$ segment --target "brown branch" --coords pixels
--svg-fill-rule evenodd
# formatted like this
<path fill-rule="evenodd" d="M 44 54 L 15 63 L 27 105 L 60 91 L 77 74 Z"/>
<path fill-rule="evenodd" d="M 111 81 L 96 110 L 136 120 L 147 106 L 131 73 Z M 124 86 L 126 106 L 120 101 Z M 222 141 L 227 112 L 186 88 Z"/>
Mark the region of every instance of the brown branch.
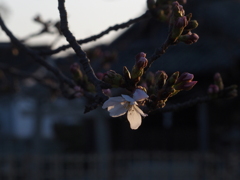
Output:
<path fill-rule="evenodd" d="M 90 64 L 90 61 L 86 55 L 87 54 L 83 51 L 73 35 L 70 31 L 68 27 L 67 14 L 65 7 L 65 0 L 58 0 L 59 5 L 58 7 L 60 15 L 61 25 L 61 30 L 63 34 L 66 38 L 70 45 L 73 49 L 78 57 L 80 62 L 81 63 L 86 75 L 87 75 L 89 81 L 95 86 L 96 90 L 97 93 L 95 99 L 96 97 L 95 103 L 92 104 L 93 109 L 94 109 L 99 105 L 103 103 L 103 102 L 107 100 L 107 98 L 102 92 L 102 88 L 106 89 L 111 87 L 107 84 L 100 80 L 96 77 L 94 72 Z"/>
<path fill-rule="evenodd" d="M 13 44 L 20 49 L 21 49 L 31 56 L 34 60 L 51 72 L 60 80 L 60 83 L 64 83 L 68 84 L 71 88 L 75 87 L 76 85 L 72 80 L 68 78 L 57 68 L 56 68 L 48 63 L 33 50 L 27 47 L 19 41 L 5 25 L 4 21 L 2 19 L 0 15 L 0 25 L 2 29 L 7 35 L 10 39 Z"/>
<path fill-rule="evenodd" d="M 164 112 L 177 111 L 181 109 L 187 108 L 193 106 L 197 104 L 202 103 L 208 102 L 213 100 L 213 98 L 207 95 L 208 96 L 198 97 L 194 98 L 182 103 L 178 103 L 164 107 L 165 108 L 160 108 L 154 111 L 155 112 Z"/>
<path fill-rule="evenodd" d="M 162 45 L 162 46 L 156 49 L 155 50 L 155 51 L 150 58 L 147 66 L 144 70 L 145 72 L 151 67 L 152 63 L 162 56 L 166 51 L 169 47 L 169 46 L 173 44 L 173 41 L 170 39 L 171 33 L 170 33 L 167 38 L 165 42 Z"/>
<path fill-rule="evenodd" d="M 44 79 L 40 78 L 29 73 L 24 72 L 18 69 L 2 63 L 0 63 L 0 69 L 7 73 L 8 73 L 14 76 L 25 78 L 31 78 L 35 80 L 44 86 L 53 90 L 58 90 L 59 88 L 57 84 L 56 83 L 52 84 L 46 83 Z"/>
<path fill-rule="evenodd" d="M 100 33 L 81 40 L 79 40 L 76 42 L 80 45 L 93 41 L 95 41 L 100 38 L 112 31 L 116 31 L 120 29 L 123 29 L 130 26 L 130 25 L 140 21 L 147 18 L 151 17 L 149 11 L 146 11 L 145 13 L 138 17 L 130 20 L 121 24 L 117 24 L 108 28 Z M 64 45 L 62 46 L 57 48 L 53 50 L 45 50 L 39 51 L 39 54 L 42 55 L 50 55 L 55 54 L 61 51 L 63 51 L 71 47 L 71 45 Z"/>

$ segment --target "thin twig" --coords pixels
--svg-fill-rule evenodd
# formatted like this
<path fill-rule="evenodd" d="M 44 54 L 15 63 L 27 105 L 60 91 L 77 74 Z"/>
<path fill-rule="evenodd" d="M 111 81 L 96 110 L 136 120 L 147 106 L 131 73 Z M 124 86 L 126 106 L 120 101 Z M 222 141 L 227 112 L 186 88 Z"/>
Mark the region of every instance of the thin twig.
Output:
<path fill-rule="evenodd" d="M 46 81 L 45 80 L 41 78 L 36 76 L 29 73 L 24 72 L 18 69 L 2 63 L 0 63 L 0 69 L 4 71 L 5 72 L 18 77 L 27 78 L 31 78 L 35 80 L 44 86 L 53 90 L 58 90 L 59 88 L 57 84 L 55 83 L 50 83 L 52 84 L 46 83 Z"/>
<path fill-rule="evenodd" d="M 79 40 L 76 42 L 80 45 L 93 41 L 95 41 L 100 38 L 112 31 L 116 31 L 120 29 L 123 29 L 130 26 L 130 25 L 140 21 L 147 18 L 151 17 L 149 11 L 146 11 L 145 13 L 138 17 L 130 20 L 121 24 L 117 24 L 108 28 L 100 33 L 81 40 Z M 69 44 L 68 45 L 64 45 L 53 50 L 43 50 L 39 51 L 39 54 L 42 55 L 50 55 L 58 53 L 61 51 L 63 51 L 71 47 Z"/>
<path fill-rule="evenodd" d="M 66 38 L 70 45 L 73 49 L 78 57 L 80 62 L 81 63 L 86 75 L 87 75 L 89 82 L 90 82 L 95 86 L 96 90 L 97 93 L 95 98 L 96 98 L 95 102 L 93 103 L 91 107 L 94 109 L 99 105 L 103 103 L 103 102 L 107 100 L 107 98 L 102 92 L 102 88 L 106 89 L 111 87 L 107 84 L 100 80 L 96 77 L 94 72 L 90 64 L 90 61 L 86 55 L 87 54 L 83 51 L 73 35 L 70 31 L 68 27 L 67 14 L 65 7 L 65 0 L 58 0 L 59 5 L 58 7 L 60 15 L 61 25 L 61 30 L 63 34 Z"/>
<path fill-rule="evenodd" d="M 175 103 L 177 104 L 167 106 L 163 108 L 160 108 L 154 111 L 155 112 L 164 112 L 177 111 L 181 109 L 187 108 L 193 106 L 197 104 L 208 102 L 213 100 L 213 98 L 211 98 L 211 97 L 207 95 L 208 96 L 198 97 L 194 98 L 182 103 Z"/>
<path fill-rule="evenodd" d="M 55 75 L 60 81 L 60 83 L 64 83 L 68 84 L 71 88 L 75 87 L 76 85 L 72 80 L 68 78 L 57 68 L 56 68 L 47 62 L 41 57 L 33 50 L 27 47 L 18 40 L 6 26 L 0 15 L 0 25 L 2 29 L 7 35 L 10 39 L 12 43 L 18 47 L 18 48 L 23 50 L 28 54 L 37 62 Z"/>

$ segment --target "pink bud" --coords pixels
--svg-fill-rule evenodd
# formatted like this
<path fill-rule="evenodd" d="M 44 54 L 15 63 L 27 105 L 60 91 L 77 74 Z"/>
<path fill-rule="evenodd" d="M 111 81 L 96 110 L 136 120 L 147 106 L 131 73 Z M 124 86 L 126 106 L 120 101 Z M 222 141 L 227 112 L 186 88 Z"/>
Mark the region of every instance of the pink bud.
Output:
<path fill-rule="evenodd" d="M 197 42 L 199 38 L 199 36 L 195 33 L 194 33 L 190 35 L 190 39 L 192 42 L 193 43 Z"/>
<path fill-rule="evenodd" d="M 97 78 L 101 80 L 103 79 L 104 74 L 100 72 L 97 72 L 96 75 Z"/>
<path fill-rule="evenodd" d="M 192 82 L 187 82 L 183 84 L 182 89 L 187 91 L 192 89 L 197 82 L 198 81 L 190 81 Z"/>
<path fill-rule="evenodd" d="M 83 92 L 84 92 L 82 88 L 78 86 L 75 86 L 74 88 L 75 92 L 74 96 L 78 98 L 83 96 Z"/>
<path fill-rule="evenodd" d="M 179 37 L 179 40 L 187 44 L 192 44 L 197 42 L 199 38 L 199 36 L 195 33 L 188 32 L 190 33 L 183 35 Z"/>
<path fill-rule="evenodd" d="M 148 60 L 144 57 L 140 57 L 136 63 L 136 65 L 138 69 L 142 69 L 146 67 L 148 63 Z"/>
<path fill-rule="evenodd" d="M 177 84 L 183 81 L 192 81 L 194 77 L 194 75 L 190 73 L 186 72 L 185 72 L 181 74 L 176 83 Z"/>
<path fill-rule="evenodd" d="M 222 81 L 222 79 L 220 73 L 215 73 L 214 78 L 215 81 L 220 81 L 218 80 Z"/>
<path fill-rule="evenodd" d="M 78 72 L 78 71 L 80 68 L 79 64 L 77 63 L 75 63 L 70 66 L 70 71 L 73 73 Z"/>
<path fill-rule="evenodd" d="M 210 94 L 214 94 L 219 92 L 219 87 L 217 85 L 213 84 L 211 84 L 210 86 L 209 84 L 208 93 Z"/>
<path fill-rule="evenodd" d="M 135 56 L 135 59 L 137 63 L 139 61 L 141 57 L 144 57 L 145 59 L 146 55 L 144 52 L 141 52 Z"/>
<path fill-rule="evenodd" d="M 102 91 L 105 95 L 110 97 L 111 95 L 111 89 L 102 89 Z"/>
<path fill-rule="evenodd" d="M 177 21 L 175 22 L 175 26 L 178 28 L 182 28 L 187 26 L 188 22 L 186 16 L 184 16 L 177 18 Z"/>

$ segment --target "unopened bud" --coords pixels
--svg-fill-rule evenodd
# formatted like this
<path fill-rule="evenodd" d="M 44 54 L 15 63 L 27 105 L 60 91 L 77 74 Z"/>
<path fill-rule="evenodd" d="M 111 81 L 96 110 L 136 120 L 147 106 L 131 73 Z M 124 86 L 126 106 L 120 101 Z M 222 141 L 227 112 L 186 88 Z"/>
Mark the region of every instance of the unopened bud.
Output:
<path fill-rule="evenodd" d="M 185 72 L 181 74 L 178 79 L 176 83 L 177 84 L 182 82 L 183 81 L 192 81 L 194 77 L 194 75 L 190 73 L 186 72 Z"/>
<path fill-rule="evenodd" d="M 208 94 L 217 94 L 219 91 L 219 87 L 217 85 L 213 84 L 212 84 L 210 86 L 209 84 L 208 90 Z"/>
<path fill-rule="evenodd" d="M 75 92 L 74 96 L 77 98 L 78 98 L 82 97 L 84 92 L 82 88 L 78 86 L 76 86 L 74 88 Z"/>
<path fill-rule="evenodd" d="M 192 89 L 195 84 L 198 82 L 196 81 L 192 81 L 194 77 L 194 75 L 190 73 L 186 72 L 184 72 L 184 74 L 183 72 L 177 80 L 174 86 L 174 89 L 179 91 L 184 90 L 188 91 L 188 90 Z"/>
<path fill-rule="evenodd" d="M 138 54 L 138 56 L 137 54 L 135 58 L 136 60 L 135 65 L 134 65 L 132 70 L 131 73 L 132 80 L 136 83 L 139 82 L 140 78 L 143 74 L 144 73 L 144 69 L 147 65 L 148 64 L 148 60 L 144 57 L 146 57 L 146 54 L 142 52 Z"/>
<path fill-rule="evenodd" d="M 182 90 L 188 91 L 192 89 L 198 81 L 191 81 L 189 82 L 185 82 L 182 86 Z"/>
<path fill-rule="evenodd" d="M 190 20 L 184 30 L 189 31 L 194 29 L 198 27 L 198 22 L 195 20 Z"/>
<path fill-rule="evenodd" d="M 110 97 L 112 95 L 111 90 L 112 89 L 102 89 L 102 91 L 105 95 Z"/>
<path fill-rule="evenodd" d="M 147 85 L 147 87 L 149 87 L 153 85 L 154 83 L 154 74 L 150 71 L 149 71 L 146 76 L 146 80 L 145 78 Z"/>
<path fill-rule="evenodd" d="M 188 32 L 190 33 L 183 35 L 181 35 L 178 39 L 178 40 L 185 43 L 186 44 L 192 44 L 197 42 L 199 38 L 199 36 L 195 33 Z"/>
<path fill-rule="evenodd" d="M 124 79 L 123 79 L 122 75 L 119 74 L 112 70 L 108 71 L 104 74 L 104 75 L 102 80 L 107 83 L 108 83 L 113 87 L 119 87 L 124 83 Z"/>
<path fill-rule="evenodd" d="M 216 73 L 214 76 L 214 83 L 218 86 L 220 90 L 224 89 L 224 86 L 221 75 L 219 74 L 221 73 Z"/>
<path fill-rule="evenodd" d="M 101 80 L 103 79 L 104 73 L 98 72 L 97 71 L 96 76 L 97 78 Z"/>
<path fill-rule="evenodd" d="M 70 70 L 74 77 L 75 82 L 76 81 L 81 80 L 83 79 L 83 75 L 81 69 L 80 71 L 80 67 L 78 63 L 75 63 L 70 66 Z"/>
<path fill-rule="evenodd" d="M 165 84 L 168 77 L 168 75 L 164 72 L 166 71 L 157 71 L 155 74 L 155 81 L 157 89 L 161 89 Z"/>
<path fill-rule="evenodd" d="M 138 54 L 135 56 L 136 67 L 137 65 L 138 67 L 139 68 L 145 68 L 147 66 L 148 60 L 146 58 L 146 53 L 142 52 Z M 142 67 L 143 66 L 145 67 Z"/>
<path fill-rule="evenodd" d="M 169 87 L 173 86 L 176 82 L 179 76 L 179 72 L 177 71 L 178 72 L 174 72 L 168 79 L 166 83 L 166 86 Z"/>
<path fill-rule="evenodd" d="M 172 4 L 172 8 L 174 17 L 180 17 L 185 15 L 185 12 L 182 5 L 181 5 L 176 1 L 175 0 Z"/>
<path fill-rule="evenodd" d="M 183 28 L 187 26 L 188 24 L 188 22 L 186 16 L 181 16 L 183 17 L 178 17 L 175 23 L 175 27 L 179 28 Z"/>

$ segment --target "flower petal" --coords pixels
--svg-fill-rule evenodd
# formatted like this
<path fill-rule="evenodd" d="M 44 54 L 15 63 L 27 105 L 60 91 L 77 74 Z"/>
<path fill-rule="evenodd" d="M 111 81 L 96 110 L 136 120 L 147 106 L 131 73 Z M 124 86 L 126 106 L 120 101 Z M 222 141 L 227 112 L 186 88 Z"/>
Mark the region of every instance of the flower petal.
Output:
<path fill-rule="evenodd" d="M 123 103 L 124 102 L 117 104 L 116 104 L 113 106 L 109 106 L 108 109 L 109 112 L 111 117 L 118 117 L 123 115 L 127 112 L 126 105 L 127 102 Z"/>
<path fill-rule="evenodd" d="M 121 102 L 125 101 L 123 97 L 119 96 L 115 97 L 111 97 L 106 101 L 104 103 L 102 107 L 104 109 L 108 107 L 109 106 L 115 106 L 115 105 L 120 103 Z"/>
<path fill-rule="evenodd" d="M 146 91 L 144 91 L 140 89 L 136 89 L 133 95 L 133 99 L 136 101 L 144 100 L 145 99 L 149 97 L 145 92 Z"/>
<path fill-rule="evenodd" d="M 134 99 L 127 95 L 122 94 L 121 96 L 127 101 L 130 102 L 131 105 L 136 104 L 136 103 Z"/>
<path fill-rule="evenodd" d="M 127 118 L 130 124 L 131 129 L 139 129 L 137 128 L 141 125 L 142 119 L 141 121 L 141 116 L 137 111 L 136 112 L 132 106 L 131 110 L 130 108 L 127 114 Z"/>
<path fill-rule="evenodd" d="M 138 106 L 134 105 L 133 108 L 134 110 L 144 117 L 148 116 L 148 114 L 145 114 Z"/>

